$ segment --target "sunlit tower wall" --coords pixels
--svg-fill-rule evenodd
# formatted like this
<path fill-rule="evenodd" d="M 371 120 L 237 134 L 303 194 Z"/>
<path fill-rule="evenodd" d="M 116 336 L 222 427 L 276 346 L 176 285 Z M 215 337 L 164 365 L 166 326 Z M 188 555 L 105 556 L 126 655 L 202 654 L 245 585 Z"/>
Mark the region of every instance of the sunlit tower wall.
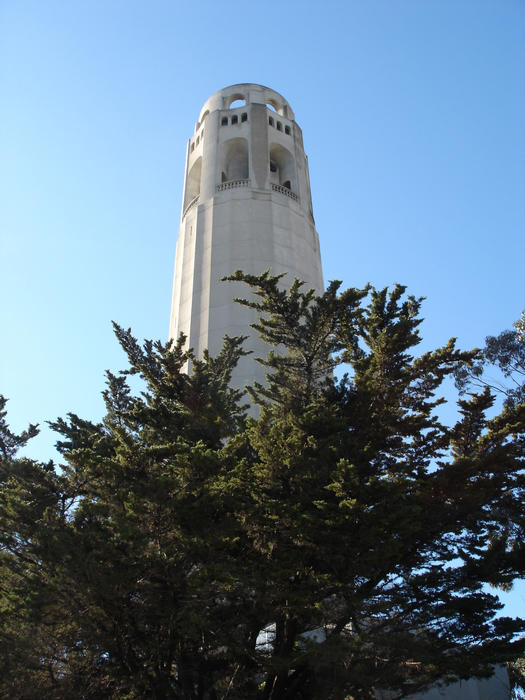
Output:
<path fill-rule="evenodd" d="M 188 344 L 200 356 L 207 347 L 213 356 L 220 350 L 225 335 L 250 335 L 244 346 L 256 356 L 266 356 L 269 349 L 248 326 L 255 320 L 254 312 L 233 302 L 233 297 L 247 295 L 244 285 L 222 282 L 222 278 L 238 269 L 255 275 L 269 269 L 274 274 L 286 273 L 283 283 L 289 286 L 295 277 L 303 280 L 306 287 L 322 292 L 323 282 L 318 235 L 314 223 L 307 158 L 304 151 L 302 133 L 289 104 L 280 94 L 264 86 L 249 83 L 233 85 L 212 95 L 203 106 L 187 149 L 181 220 L 176 252 L 170 328 L 170 338 L 177 338 L 181 332 L 186 335 Z M 250 356 L 241 360 L 231 383 L 239 387 L 265 379 L 265 370 Z"/>

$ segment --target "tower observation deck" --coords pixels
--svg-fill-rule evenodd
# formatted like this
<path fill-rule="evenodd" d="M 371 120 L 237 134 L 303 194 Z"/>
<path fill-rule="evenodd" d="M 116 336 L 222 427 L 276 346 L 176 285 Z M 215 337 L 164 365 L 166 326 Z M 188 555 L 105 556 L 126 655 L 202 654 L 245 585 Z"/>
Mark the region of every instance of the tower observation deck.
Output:
<path fill-rule="evenodd" d="M 282 285 L 290 285 L 295 277 L 303 280 L 306 287 L 322 293 L 323 285 L 318 235 L 314 224 L 307 158 L 303 146 L 302 132 L 287 101 L 275 91 L 261 85 L 242 83 L 220 90 L 209 98 L 202 109 L 187 147 L 181 221 L 176 252 L 170 330 L 170 338 L 177 338 L 182 331 L 199 357 L 207 347 L 213 356 L 220 350 L 224 335 L 249 335 L 244 347 L 254 354 L 242 358 L 231 382 L 238 387 L 265 379 L 265 371 L 252 357 L 267 355 L 269 349 L 248 326 L 255 321 L 254 312 L 233 302 L 233 297 L 247 294 L 248 290 L 220 280 L 238 269 L 250 274 L 258 274 L 268 269 L 274 274 L 287 273 Z"/>

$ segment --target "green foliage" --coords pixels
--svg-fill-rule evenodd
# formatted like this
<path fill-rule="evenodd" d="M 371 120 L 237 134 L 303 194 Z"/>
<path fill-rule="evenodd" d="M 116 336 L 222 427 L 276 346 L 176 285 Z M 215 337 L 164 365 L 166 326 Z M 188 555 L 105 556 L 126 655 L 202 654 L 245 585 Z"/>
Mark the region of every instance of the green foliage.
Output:
<path fill-rule="evenodd" d="M 523 700 L 525 697 L 525 658 L 520 658 L 513 662 L 508 664 L 508 670 L 512 692 L 512 696 L 513 700 Z"/>
<path fill-rule="evenodd" d="M 0 697 L 11 698 L 19 697 L 30 698 L 42 697 L 41 692 L 47 688 L 48 666 L 41 658 L 42 650 L 50 652 L 54 642 L 52 635 L 44 634 L 42 628 L 42 609 L 52 583 L 44 570 L 43 563 L 54 544 L 58 516 L 65 506 L 60 497 L 59 480 L 51 464 L 43 465 L 31 460 L 16 457 L 18 449 L 23 447 L 39 430 L 33 424 L 19 435 L 14 434 L 6 423 L 5 398 L 0 395 L 0 619 Z M 48 613 L 50 617 L 54 614 L 50 607 Z"/>
<path fill-rule="evenodd" d="M 28 428 L 19 435 L 12 433 L 9 428 L 6 421 L 7 412 L 6 408 L 7 400 L 4 396 L 0 395 L 0 458 L 4 461 L 12 459 L 16 454 L 19 449 L 26 445 L 29 440 L 38 434 L 38 426 L 31 424 Z"/>
<path fill-rule="evenodd" d="M 459 367 L 456 373 L 456 383 L 461 392 L 486 387 L 503 396 L 505 405 L 511 407 L 525 402 L 525 310 L 512 330 L 505 330 L 497 336 L 488 336 L 485 341 L 485 347 L 478 354 L 474 362 L 468 365 Z M 501 380 L 495 375 L 495 371 L 500 374 Z"/>
<path fill-rule="evenodd" d="M 138 344 L 129 331 L 114 327 L 130 365 L 125 372 L 107 375 L 106 416 L 98 425 L 71 414 L 51 424 L 60 436 L 61 468 L 16 458 L 15 449 L 26 437 L 10 434 L 2 413 L 1 438 L 3 446 L 0 518 L 2 653 L 0 698 L 159 698 L 255 700 L 370 698 L 383 689 L 400 698 L 436 681 L 489 674 L 492 665 L 518 656 L 525 644 L 517 639 L 525 621 L 497 617 L 499 601 L 484 590 L 486 582 L 506 587 L 524 573 L 523 450 L 525 407 L 515 401 L 494 419 L 486 417 L 494 401 L 488 390 L 460 400 L 457 425 L 445 427 L 436 416 L 443 379 L 475 364 L 478 353 L 457 351 L 453 343 L 417 357 L 420 300 L 406 295 L 403 287 L 342 291 L 336 282 L 319 298 L 296 282 L 284 292 L 279 277 L 236 274 L 229 279 L 248 284 L 252 297 L 241 302 L 259 311 L 258 331 L 274 351 L 260 360 L 268 369 L 268 383 L 248 389 L 259 410 L 258 418 L 246 418 L 241 392 L 230 387 L 231 373 L 242 353 L 242 339 L 227 339 L 218 358 L 196 358 L 183 342 Z M 145 389 L 137 394 L 129 388 L 129 375 L 139 375 Z M 341 363 L 349 374 L 337 380 L 334 370 Z"/>
<path fill-rule="evenodd" d="M 488 422 L 484 416 L 493 401 L 487 393 L 460 403 L 461 420 L 451 430 L 440 424 L 433 411 L 443 400 L 435 394 L 446 376 L 471 363 L 476 354 L 456 351 L 453 344 L 415 358 L 410 353 L 418 341 L 420 299 L 403 298 L 404 288 L 370 293 L 369 305 L 357 307 L 358 292 L 340 298 L 342 308 L 330 309 L 330 318 L 352 319 L 329 327 L 322 311 L 328 300 L 310 300 L 306 312 L 296 312 L 304 298 L 294 287 L 288 297 L 278 290 L 278 280 L 264 275 L 259 280 L 237 273 L 233 278 L 247 282 L 265 301 L 254 308 L 267 315 L 258 326 L 263 338 L 275 345 L 283 337 L 287 353 L 270 355 L 272 373 L 262 394 L 272 398 L 247 433 L 257 457 L 249 476 L 255 511 L 250 513 L 248 536 L 267 558 L 263 565 L 268 579 L 281 583 L 279 598 L 274 589 L 267 619 L 276 621 L 276 643 L 271 662 L 269 686 L 280 688 L 274 697 L 286 697 L 286 690 L 296 684 L 307 697 L 314 697 L 333 682 L 335 698 L 350 690 L 354 697 L 367 697 L 372 688 L 390 687 L 403 694 L 436 677 L 488 672 L 490 662 L 505 658 L 513 635 L 523 628 L 520 622 L 492 619 L 499 606 L 496 598 L 483 592 L 483 582 L 506 584 L 523 572 L 522 460 L 523 406 Z M 319 338 L 352 372 L 340 382 L 326 376 L 322 363 L 316 380 L 306 382 L 307 392 L 293 374 L 302 365 L 313 378 L 305 349 L 319 347 Z M 326 640 L 301 651 L 294 645 L 309 632 Z M 287 328 L 280 337 L 275 331 L 281 323 Z M 333 286 L 327 294 L 333 303 Z"/>

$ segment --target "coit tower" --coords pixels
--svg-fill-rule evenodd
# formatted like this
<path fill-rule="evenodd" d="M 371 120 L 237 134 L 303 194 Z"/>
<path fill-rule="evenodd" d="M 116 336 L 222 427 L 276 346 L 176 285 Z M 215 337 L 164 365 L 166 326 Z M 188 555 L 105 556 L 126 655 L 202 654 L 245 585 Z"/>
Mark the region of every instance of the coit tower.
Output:
<path fill-rule="evenodd" d="M 290 285 L 295 277 L 303 280 L 306 287 L 322 293 L 323 285 L 319 243 L 313 215 L 307 158 L 304 151 L 302 133 L 288 102 L 274 90 L 257 84 L 245 83 L 231 86 L 214 93 L 203 106 L 187 149 L 181 220 L 176 252 L 170 327 L 170 338 L 177 338 L 182 331 L 198 356 L 207 348 L 213 357 L 219 352 L 224 336 L 249 335 L 244 347 L 254 353 L 241 359 L 232 379 L 233 386 L 242 387 L 255 381 L 264 382 L 265 370 L 253 357 L 266 357 L 269 349 L 250 328 L 255 319 L 253 311 L 234 302 L 234 296 L 246 296 L 246 288 L 220 280 L 238 269 L 250 274 L 258 274 L 270 268 L 272 274 L 286 273 L 282 285 Z"/>

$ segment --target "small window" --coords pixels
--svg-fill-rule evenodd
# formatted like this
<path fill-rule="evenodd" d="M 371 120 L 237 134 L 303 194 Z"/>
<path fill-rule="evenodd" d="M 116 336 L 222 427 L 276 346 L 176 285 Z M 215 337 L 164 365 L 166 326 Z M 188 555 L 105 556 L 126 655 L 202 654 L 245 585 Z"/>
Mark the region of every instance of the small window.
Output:
<path fill-rule="evenodd" d="M 274 119 L 271 117 L 269 117 L 269 122 L 270 126 L 274 126 Z"/>
<path fill-rule="evenodd" d="M 282 131 L 282 123 L 278 121 L 277 124 L 277 130 Z"/>
<path fill-rule="evenodd" d="M 273 172 L 277 172 L 277 168 L 276 164 L 272 161 L 270 161 L 270 171 Z"/>
<path fill-rule="evenodd" d="M 228 119 L 227 117 L 223 117 L 221 121 L 221 125 L 223 126 L 228 125 Z"/>
<path fill-rule="evenodd" d="M 200 140 L 200 136 L 197 136 L 196 143 L 197 147 L 199 144 Z"/>
<path fill-rule="evenodd" d="M 290 132 L 290 127 L 286 125 L 285 128 L 285 133 L 288 135 L 290 135 L 291 131 Z"/>
<path fill-rule="evenodd" d="M 238 122 L 238 115 L 233 115 L 231 119 L 231 123 L 233 124 L 237 124 Z"/>
<path fill-rule="evenodd" d="M 193 142 L 191 145 L 191 152 L 193 152 L 195 147 L 195 145 Z"/>
<path fill-rule="evenodd" d="M 246 122 L 247 120 L 247 113 L 242 113 L 241 118 L 241 122 Z"/>
<path fill-rule="evenodd" d="M 205 138 L 204 137 L 204 128 L 201 132 L 201 139 Z"/>

